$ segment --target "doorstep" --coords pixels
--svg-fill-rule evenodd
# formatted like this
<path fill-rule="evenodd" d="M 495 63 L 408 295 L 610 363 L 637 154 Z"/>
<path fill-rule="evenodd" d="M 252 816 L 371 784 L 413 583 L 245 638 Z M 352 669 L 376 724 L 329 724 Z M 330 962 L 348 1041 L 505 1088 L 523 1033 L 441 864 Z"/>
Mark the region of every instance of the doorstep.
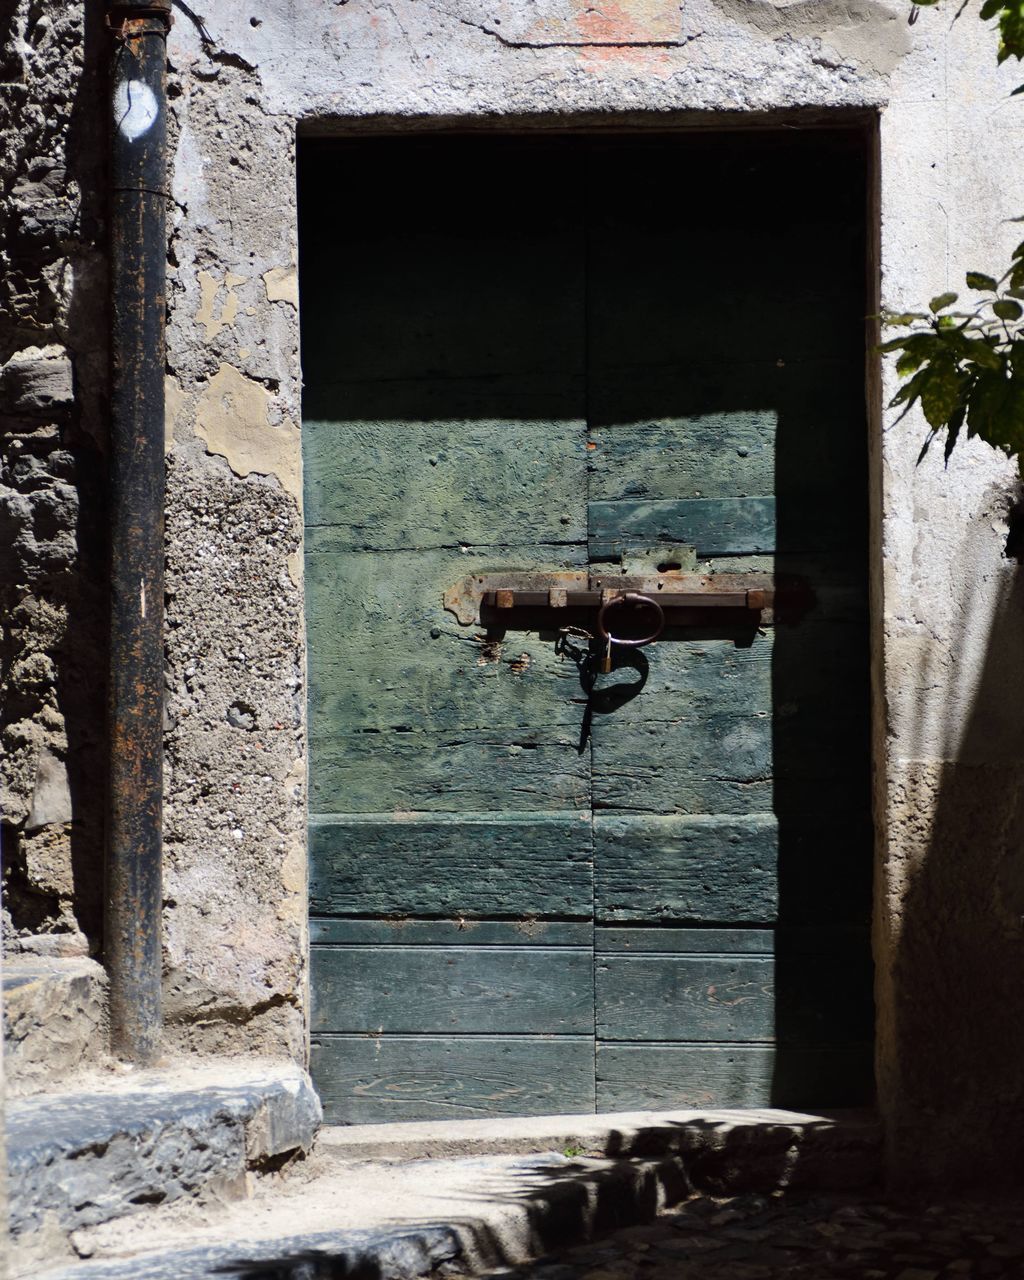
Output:
<path fill-rule="evenodd" d="M 252 1199 L 195 1217 L 190 1207 L 154 1211 L 138 1219 L 78 1233 L 78 1244 L 94 1256 L 73 1266 L 46 1273 L 45 1280 L 187 1280 L 360 1274 L 383 1280 L 418 1280 L 444 1269 L 469 1273 L 522 1262 L 623 1226 L 647 1222 L 661 1210 L 697 1192 L 719 1195 L 801 1188 L 861 1189 L 878 1180 L 881 1141 L 876 1120 L 868 1115 L 813 1115 L 768 1111 L 639 1112 L 610 1115 L 368 1126 L 322 1130 L 306 1168 L 277 1185 L 267 1185 Z"/>
<path fill-rule="evenodd" d="M 5 1121 L 8 1168 L 9 1217 L 12 1248 L 27 1263 L 69 1253 L 72 1232 L 142 1212 L 149 1207 L 210 1192 L 244 1194 L 246 1175 L 311 1146 L 321 1115 L 319 1101 L 305 1072 L 291 1063 L 223 1059 L 203 1064 L 104 1074 L 76 1080 L 73 1087 L 7 1101 Z"/>

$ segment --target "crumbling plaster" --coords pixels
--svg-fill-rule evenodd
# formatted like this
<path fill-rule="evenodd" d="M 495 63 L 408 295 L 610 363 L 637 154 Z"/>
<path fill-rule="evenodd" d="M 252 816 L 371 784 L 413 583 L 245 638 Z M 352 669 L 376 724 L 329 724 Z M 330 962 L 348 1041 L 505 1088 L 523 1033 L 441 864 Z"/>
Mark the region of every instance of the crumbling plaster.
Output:
<path fill-rule="evenodd" d="M 449 127 L 663 127 L 810 120 L 838 110 L 879 116 L 881 301 L 900 309 L 961 280 L 963 269 L 997 267 L 1019 230 L 1010 225 L 1024 150 L 1013 68 L 994 68 L 994 39 L 971 7 L 956 21 L 952 3 L 923 11 L 912 27 L 903 1 L 602 0 L 251 0 L 210 0 L 203 28 L 178 9 L 169 41 L 173 203 L 168 286 L 168 440 L 166 992 L 171 1047 L 303 1053 L 305 765 L 300 490 L 301 463 L 294 159 L 296 129 L 343 131 Z M 1024 942 L 1024 886 L 1017 870 L 1024 753 L 1015 713 L 1024 672 L 1017 565 L 1003 555 L 1015 483 L 1011 467 L 980 447 L 963 445 L 947 472 L 936 456 L 915 467 L 922 425 L 915 416 L 876 437 L 877 931 L 880 1097 L 895 1171 L 927 1158 L 936 1176 L 997 1170 L 1021 1147 L 1023 1106 L 1024 1019 L 1012 1017 Z M 19 0 L 4 54 L 38 103 L 30 142 L 15 154 L 17 181 L 37 181 L 34 154 L 55 157 L 45 176 L 63 201 L 93 207 L 59 170 L 75 132 L 63 103 L 99 100 L 97 37 L 82 38 L 82 4 Z M 102 268 L 86 217 L 42 261 L 2 355 L 57 341 L 74 366 L 76 439 L 102 436 Z M 19 719 L 39 741 L 12 820 L 24 829 L 38 779 L 55 771 L 43 758 L 67 759 L 57 679 L 43 668 L 59 641 L 22 633 L 11 642 L 39 668 L 40 695 Z M 29 604 L 57 636 L 65 613 L 19 569 Z M 359 212 L 358 190 L 337 211 L 338 235 Z M 65 33 L 60 59 L 46 55 L 46 24 Z M 72 786 L 73 826 L 91 811 Z M 63 484 L 60 460 L 47 463 L 48 486 Z M 15 482 L 9 503 L 18 512 L 28 484 Z M 409 218 L 429 192 L 409 191 Z"/>

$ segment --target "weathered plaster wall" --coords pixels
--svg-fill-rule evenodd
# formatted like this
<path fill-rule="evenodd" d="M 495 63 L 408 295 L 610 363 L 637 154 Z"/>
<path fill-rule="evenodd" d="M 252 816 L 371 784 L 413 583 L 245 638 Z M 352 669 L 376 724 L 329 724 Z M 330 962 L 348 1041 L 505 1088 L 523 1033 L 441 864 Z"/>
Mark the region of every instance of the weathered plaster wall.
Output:
<path fill-rule="evenodd" d="M 917 304 L 971 268 L 995 268 L 1017 229 L 1009 225 L 1024 143 L 1013 69 L 994 70 L 994 41 L 970 7 L 956 23 L 950 6 L 923 11 L 911 28 L 904 3 L 863 0 L 674 0 L 494 0 L 210 1 L 205 34 L 180 11 L 170 38 L 174 202 L 169 281 L 168 464 L 167 1000 L 171 1047 L 302 1052 L 304 959 L 304 776 L 298 333 L 293 155 L 296 128 L 663 126 L 844 108 L 880 111 L 882 299 L 890 307 Z M 1012 470 L 986 451 L 966 445 L 946 473 L 937 458 L 914 468 L 921 424 L 909 419 L 879 441 L 879 746 L 878 982 L 880 1086 L 896 1170 L 922 1166 L 939 1176 L 1007 1172 L 1022 1145 L 1024 1020 L 1014 1016 L 1024 943 L 1023 768 L 1018 692 L 1024 679 L 1017 563 L 1004 557 Z M 90 486 L 102 433 L 102 284 L 96 238 L 95 42 L 81 33 L 82 4 L 17 0 L 3 20 L 5 78 L 15 82 L 21 133 L 8 121 L 4 169 L 25 194 L 8 200 L 3 231 L 17 226 L 1 336 L 4 360 L 21 353 L 2 381 L 7 466 L 4 601 L 9 828 L 18 833 L 15 882 L 43 914 L 20 908 L 24 927 L 73 930 L 93 911 L 97 831 L 98 564 L 90 537 L 102 504 Z M 60 391 L 49 403 L 11 396 L 26 361 Z M 356 192 L 337 212 L 339 238 L 359 209 Z M 43 850 L 64 850 L 52 891 Z M 93 880 L 75 874 L 74 835 Z M 76 185 L 70 143 L 92 185 Z M 37 791 L 50 820 L 31 828 Z M 428 192 L 410 191 L 409 218 Z"/>
<path fill-rule="evenodd" d="M 886 686 L 887 838 L 877 882 L 882 1096 L 888 1108 L 890 1142 L 904 1172 L 923 1167 L 933 1178 L 1022 1177 L 1022 1033 L 1017 978 L 1024 960 L 1024 726 L 1024 603 L 1019 563 L 1006 555 L 1011 510 L 1020 493 L 1013 468 L 982 447 L 963 448 L 945 473 L 939 456 L 914 467 L 920 422 L 885 436 L 884 607 Z M 883 195 L 883 300 L 895 310 L 927 297 L 932 287 L 962 288 L 964 271 L 984 262 L 999 273 L 1019 235 L 1014 177 L 1024 162 L 1024 119 L 1008 92 L 1020 81 L 1010 68 L 993 73 L 991 37 L 969 11 L 938 46 L 944 99 L 897 98 L 882 115 Z"/>
<path fill-rule="evenodd" d="M 207 16 L 220 59 L 181 21 L 172 41 L 182 87 L 175 192 L 179 203 L 171 363 L 185 398 L 174 429 L 184 477 L 231 502 L 246 489 L 290 512 L 297 465 L 296 313 L 288 274 L 294 259 L 290 162 L 293 121 L 321 129 L 429 127 L 438 123 L 556 127 L 622 122 L 659 125 L 723 113 L 878 107 L 881 112 L 882 297 L 889 307 L 919 302 L 972 267 L 992 267 L 1013 235 L 999 220 L 1015 212 L 1009 177 L 1021 160 L 1022 136 L 1009 73 L 995 73 L 993 38 L 972 12 L 924 11 L 912 28 L 902 5 L 640 0 L 597 5 L 568 0 L 482 5 L 469 0 L 305 5 L 216 6 Z M 1021 745 L 1013 693 L 1023 677 L 1016 563 L 1004 557 L 1011 470 L 983 450 L 966 448 L 947 473 L 935 462 L 914 468 L 920 424 L 910 421 L 883 438 L 884 670 L 880 693 L 880 779 L 879 950 L 880 1078 L 896 1167 L 926 1159 L 937 1176 L 993 1171 L 1007 1107 L 1021 1101 L 1019 1037 L 1009 1018 L 1024 937 L 1024 877 L 1017 871 Z M 300 929 L 301 740 L 294 727 L 275 738 L 265 784 L 243 769 L 232 806 L 243 833 L 224 856 L 225 871 L 247 865 L 265 791 L 279 796 L 281 846 L 261 860 L 260 901 L 269 906 L 280 864 L 296 868 L 291 912 L 277 933 L 290 949 Z M 209 733 L 205 750 L 226 761 L 246 733 L 227 718 L 240 665 L 229 655 L 254 643 L 245 615 L 218 610 L 195 619 Z M 282 592 L 273 627 L 289 657 L 253 684 L 248 707 L 292 691 L 298 668 L 298 605 L 286 562 L 296 538 L 293 527 L 262 567 Z M 176 878 L 205 865 L 201 842 L 228 805 L 222 789 L 195 798 L 172 852 Z M 228 960 L 209 961 L 203 982 L 215 1007 L 253 989 Z M 170 924 L 171 945 L 218 932 L 180 893 Z M 252 970 L 278 991 L 263 930 L 250 934 Z M 224 566 L 248 564 L 249 549 L 220 543 Z M 338 214 L 339 236 L 359 206 L 357 191 Z M 181 772 L 176 764 L 171 803 L 178 814 Z M 228 401 L 236 407 L 232 432 L 219 412 Z M 188 594 L 176 587 L 171 621 Z M 183 990 L 195 964 L 180 960 Z M 289 963 L 298 990 L 299 952 Z"/>

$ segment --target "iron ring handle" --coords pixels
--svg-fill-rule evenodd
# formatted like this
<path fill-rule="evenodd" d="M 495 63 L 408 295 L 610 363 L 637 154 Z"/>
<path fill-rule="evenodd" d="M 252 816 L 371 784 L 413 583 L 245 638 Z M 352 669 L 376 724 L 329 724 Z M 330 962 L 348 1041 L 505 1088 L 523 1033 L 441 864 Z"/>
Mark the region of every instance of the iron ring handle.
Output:
<path fill-rule="evenodd" d="M 603 603 L 598 611 L 596 623 L 598 633 L 602 639 L 619 646 L 640 647 L 652 643 L 661 635 L 665 625 L 665 617 L 661 604 L 655 599 L 639 592 L 624 592 Z M 654 629 L 649 635 L 638 638 L 619 638 L 611 634 L 606 628 L 605 617 L 609 610 L 626 603 L 640 604 L 652 608 L 657 616 L 657 623 Z"/>

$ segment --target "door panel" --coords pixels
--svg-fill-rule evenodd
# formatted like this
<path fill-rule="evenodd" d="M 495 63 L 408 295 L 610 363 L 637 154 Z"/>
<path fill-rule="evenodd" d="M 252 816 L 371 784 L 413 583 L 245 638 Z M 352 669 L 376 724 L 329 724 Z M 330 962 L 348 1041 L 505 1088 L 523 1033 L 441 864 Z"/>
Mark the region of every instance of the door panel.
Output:
<path fill-rule="evenodd" d="M 304 366 L 310 370 L 305 435 L 311 766 L 310 899 L 313 916 L 346 929 L 315 933 L 311 952 L 314 1064 L 330 1118 L 340 1119 L 526 1113 L 593 1105 L 592 845 L 588 762 L 578 755 L 578 679 L 546 638 L 524 634 L 505 644 L 460 625 L 440 607 L 444 590 L 466 573 L 506 567 L 552 569 L 585 565 L 586 513 L 584 252 L 571 185 L 554 206 L 536 206 L 537 187 L 569 181 L 574 155 L 469 145 L 463 176 L 430 198 L 449 149 L 397 142 L 380 153 L 349 148 L 345 179 L 358 194 L 341 236 L 331 204 L 314 197 L 303 248 L 316 273 L 304 276 Z M 532 942 L 549 920 L 586 922 L 576 944 Z M 368 941 L 364 928 L 376 921 L 385 927 Z"/>
<path fill-rule="evenodd" d="M 835 913 L 836 924 L 866 918 L 860 891 L 843 900 L 821 891 L 822 864 L 835 883 L 866 867 L 866 686 L 852 694 L 845 665 L 825 687 L 817 674 L 822 650 L 865 651 L 862 625 L 834 621 L 834 597 L 854 601 L 863 619 L 863 401 L 836 394 L 859 377 L 862 254 L 855 248 L 860 212 L 844 207 L 839 155 L 818 155 L 814 173 L 828 204 L 815 204 L 798 150 L 720 139 L 690 146 L 684 156 L 701 175 L 698 199 L 637 200 L 637 193 L 657 190 L 678 154 L 670 141 L 599 147 L 604 197 L 591 220 L 588 292 L 588 413 L 591 426 L 590 559 L 615 560 L 666 547 L 669 559 L 731 572 L 766 571 L 801 582 L 800 615 L 745 633 L 712 630 L 698 641 L 670 633 L 642 652 L 648 682 L 623 712 L 593 717 L 592 758 L 595 817 L 595 920 L 604 941 L 597 967 L 598 1108 L 647 1103 L 798 1101 L 789 1091 L 806 1086 L 808 1056 L 856 1057 L 870 1026 L 847 998 L 846 971 L 865 975 L 850 954 L 780 960 L 791 929 Z M 823 784 L 854 817 L 856 841 L 832 840 L 836 814 L 816 801 Z M 758 955 L 732 931 L 723 950 L 709 949 L 693 926 L 747 925 Z M 621 954 L 611 923 L 632 924 L 629 952 Z M 630 1089 L 619 1075 L 626 1063 L 643 1084 Z M 667 1063 L 676 1075 L 646 1089 Z"/>
<path fill-rule="evenodd" d="M 864 149 L 851 134 L 603 138 L 416 138 L 303 144 L 300 175 L 310 743 L 310 849 L 314 1073 L 332 1121 L 691 1105 L 844 1105 L 864 1101 L 870 1087 L 871 979 L 866 940 L 871 854 L 866 616 L 866 449 L 863 386 Z M 574 569 L 612 573 L 774 573 L 789 593 L 772 626 L 694 617 L 641 650 L 615 649 L 614 670 L 593 680 L 556 646 L 557 631 L 511 620 L 502 630 L 462 625 L 441 607 L 444 592 L 469 573 Z"/>

